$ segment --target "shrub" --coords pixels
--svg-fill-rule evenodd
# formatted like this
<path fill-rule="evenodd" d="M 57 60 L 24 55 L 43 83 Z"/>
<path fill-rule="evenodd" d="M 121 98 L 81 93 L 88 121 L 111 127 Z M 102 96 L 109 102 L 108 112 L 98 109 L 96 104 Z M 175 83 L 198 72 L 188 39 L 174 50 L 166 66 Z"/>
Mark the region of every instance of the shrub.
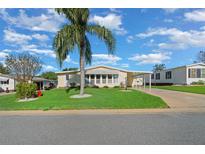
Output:
<path fill-rule="evenodd" d="M 196 82 L 193 82 L 190 84 L 195 85 L 204 85 L 205 83 L 203 80 L 200 80 Z"/>
<path fill-rule="evenodd" d="M 110 88 L 108 86 L 104 86 L 103 88 Z"/>
<path fill-rule="evenodd" d="M 70 87 L 72 87 L 72 88 L 77 86 L 75 82 L 71 82 L 73 83 L 70 83 Z"/>
<path fill-rule="evenodd" d="M 36 92 L 37 88 L 36 84 L 24 82 L 21 82 L 17 84 L 16 87 L 16 94 L 17 98 L 20 98 L 21 99 L 34 97 L 36 96 Z"/>
<path fill-rule="evenodd" d="M 115 86 L 112 88 L 120 88 L 120 86 Z"/>
<path fill-rule="evenodd" d="M 95 85 L 93 85 L 92 88 L 99 88 L 99 86 Z"/>

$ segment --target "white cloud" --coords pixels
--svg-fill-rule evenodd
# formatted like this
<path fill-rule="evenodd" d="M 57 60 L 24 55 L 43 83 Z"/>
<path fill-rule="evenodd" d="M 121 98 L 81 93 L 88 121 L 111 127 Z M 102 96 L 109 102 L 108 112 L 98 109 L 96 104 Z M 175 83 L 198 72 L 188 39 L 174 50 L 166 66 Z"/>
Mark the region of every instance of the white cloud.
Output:
<path fill-rule="evenodd" d="M 173 13 L 177 10 L 179 9 L 177 8 L 163 8 L 163 10 L 167 13 Z"/>
<path fill-rule="evenodd" d="M 166 60 L 169 60 L 170 58 L 171 53 L 169 52 L 155 52 L 157 53 L 143 54 L 137 54 L 132 57 L 128 58 L 129 60 L 134 61 L 138 64 L 156 64 L 161 63 Z"/>
<path fill-rule="evenodd" d="M 65 62 L 77 65 L 79 63 L 75 61 L 71 59 L 72 58 L 68 55 L 65 61 Z"/>
<path fill-rule="evenodd" d="M 24 44 L 33 39 L 32 38 L 32 37 L 28 35 L 17 33 L 13 30 L 6 29 L 5 31 L 4 29 L 4 39 L 6 42 L 18 44 Z"/>
<path fill-rule="evenodd" d="M 40 31 L 55 32 L 59 30 L 61 24 L 65 22 L 65 18 L 61 15 L 59 15 L 52 9 L 47 9 L 47 11 L 44 15 L 43 12 L 41 15 L 37 16 L 31 16 L 27 15 L 25 10 L 21 9 L 19 12 L 18 16 L 10 16 L 6 9 L 1 9 L 0 12 L 0 17 L 4 20 L 9 24 L 18 27 L 34 31 Z"/>
<path fill-rule="evenodd" d="M 99 16 L 95 15 L 90 18 L 89 21 L 93 23 L 100 24 L 98 25 L 104 26 L 109 29 L 115 31 L 116 34 L 120 35 L 124 35 L 128 32 L 122 27 L 122 16 L 111 13 L 107 15 L 103 17 L 104 16 Z"/>
<path fill-rule="evenodd" d="M 159 43 L 158 47 L 165 49 L 185 49 L 189 47 L 205 47 L 205 32 L 204 30 L 200 31 L 192 30 L 186 31 L 182 31 L 176 28 L 149 28 L 145 33 L 141 33 L 137 35 L 137 37 L 142 38 L 146 38 L 156 36 L 167 36 L 170 42 L 166 43 Z"/>
<path fill-rule="evenodd" d="M 128 43 L 132 43 L 135 39 L 135 37 L 131 35 L 129 35 L 126 39 L 126 40 Z"/>
<path fill-rule="evenodd" d="M 42 54 L 46 56 L 53 57 L 51 58 L 56 58 L 55 52 L 53 50 L 47 49 L 38 49 L 36 45 L 32 44 L 30 45 L 23 45 L 21 49 L 20 50 L 20 51 L 31 52 L 34 54 Z"/>
<path fill-rule="evenodd" d="M 9 53 L 7 53 L 0 51 L 0 57 L 1 59 L 5 59 L 8 54 Z"/>
<path fill-rule="evenodd" d="M 35 39 L 42 42 L 45 41 L 49 40 L 48 39 L 48 36 L 44 34 L 37 34 L 37 33 L 32 35 L 28 35 L 20 33 L 18 33 L 15 31 L 11 29 L 6 29 L 2 32 L 4 32 L 4 41 L 11 43 L 14 43 L 10 45 L 16 44 L 21 45 L 26 44 L 33 39 Z"/>
<path fill-rule="evenodd" d="M 172 23 L 174 21 L 171 19 L 164 19 L 163 21 L 167 23 Z"/>
<path fill-rule="evenodd" d="M 128 63 L 125 63 L 121 64 L 121 67 L 126 68 L 130 67 L 129 66 L 129 64 Z"/>
<path fill-rule="evenodd" d="M 188 12 L 184 14 L 185 19 L 190 21 L 203 22 L 205 21 L 205 9 L 198 9 L 200 10 L 195 10 L 191 12 Z"/>
<path fill-rule="evenodd" d="M 1 51 L 0 52 L 2 52 L 9 53 L 13 51 L 9 49 L 5 49 Z"/>
<path fill-rule="evenodd" d="M 121 13 L 121 11 L 115 8 L 110 8 L 110 11 L 114 13 Z"/>
<path fill-rule="evenodd" d="M 47 41 L 48 40 L 48 36 L 44 34 L 33 34 L 32 37 L 40 41 Z"/>
<path fill-rule="evenodd" d="M 43 71 L 56 71 L 57 69 L 57 68 L 51 65 L 43 65 L 42 68 L 43 66 Z"/>
<path fill-rule="evenodd" d="M 93 60 L 93 64 L 96 65 L 106 65 L 107 64 L 116 65 L 118 61 L 120 61 L 122 58 L 119 57 L 114 55 L 102 54 L 93 54 L 92 56 Z"/>

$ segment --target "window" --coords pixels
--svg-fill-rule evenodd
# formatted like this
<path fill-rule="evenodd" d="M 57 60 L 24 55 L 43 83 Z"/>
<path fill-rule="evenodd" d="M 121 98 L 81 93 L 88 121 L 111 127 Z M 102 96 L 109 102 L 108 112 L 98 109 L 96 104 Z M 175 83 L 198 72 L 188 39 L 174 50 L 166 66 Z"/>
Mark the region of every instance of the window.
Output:
<path fill-rule="evenodd" d="M 205 68 L 203 68 L 202 71 L 202 78 L 205 78 Z"/>
<path fill-rule="evenodd" d="M 151 79 L 154 79 L 154 74 L 151 74 Z"/>
<path fill-rule="evenodd" d="M 85 75 L 85 83 L 88 84 L 89 84 L 89 75 Z"/>
<path fill-rule="evenodd" d="M 9 84 L 9 79 L 6 81 L 1 81 L 2 86 L 4 84 Z"/>
<path fill-rule="evenodd" d="M 96 84 L 100 84 L 100 75 L 96 75 Z"/>
<path fill-rule="evenodd" d="M 69 80 L 69 74 L 66 74 L 66 80 Z"/>
<path fill-rule="evenodd" d="M 118 74 L 114 74 L 113 77 L 113 81 L 114 83 L 118 83 Z"/>
<path fill-rule="evenodd" d="M 203 75 L 203 70 L 198 68 L 192 68 L 188 70 L 188 77 L 191 78 L 201 78 Z"/>
<path fill-rule="evenodd" d="M 91 84 L 94 84 L 94 81 L 95 75 L 91 75 L 90 78 L 91 76 Z"/>
<path fill-rule="evenodd" d="M 111 84 L 112 84 L 112 75 L 110 73 L 108 76 L 108 83 Z"/>
<path fill-rule="evenodd" d="M 88 81 L 89 79 L 89 75 L 85 75 L 85 77 Z"/>
<path fill-rule="evenodd" d="M 166 79 L 171 79 L 172 77 L 172 73 L 173 72 L 170 71 L 166 72 L 166 73 L 165 77 L 166 75 Z"/>
<path fill-rule="evenodd" d="M 156 80 L 160 80 L 160 73 L 156 73 Z"/>
<path fill-rule="evenodd" d="M 201 78 L 201 69 L 197 69 L 197 78 Z"/>
<path fill-rule="evenodd" d="M 106 84 L 106 75 L 102 75 L 102 83 L 105 84 Z"/>

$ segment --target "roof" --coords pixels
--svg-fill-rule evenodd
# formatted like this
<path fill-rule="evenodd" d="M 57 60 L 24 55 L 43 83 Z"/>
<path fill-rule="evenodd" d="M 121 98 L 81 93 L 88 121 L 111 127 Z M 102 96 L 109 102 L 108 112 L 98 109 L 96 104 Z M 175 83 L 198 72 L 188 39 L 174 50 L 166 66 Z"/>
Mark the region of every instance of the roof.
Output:
<path fill-rule="evenodd" d="M 88 70 L 100 67 L 104 67 L 109 69 L 118 70 L 124 72 L 136 73 L 140 73 L 149 74 L 153 72 L 149 71 L 139 71 L 129 70 L 121 69 L 109 66 L 101 65 L 97 65 L 99 66 L 94 66 L 85 68 L 85 70 Z M 81 71 L 78 69 L 79 70 L 70 71 L 66 71 L 56 72 L 56 74 L 60 74 L 73 73 Z"/>
<path fill-rule="evenodd" d="M 166 71 L 175 69 L 185 67 L 189 67 L 199 65 L 204 65 L 205 67 L 205 63 L 194 63 L 192 64 L 184 65 L 171 68 L 168 68 L 161 71 L 165 71 Z M 159 72 L 160 72 L 160 71 L 156 71 Z"/>
<path fill-rule="evenodd" d="M 0 73 L 0 77 L 12 78 L 13 80 L 14 76 L 8 74 L 4 74 Z"/>
<path fill-rule="evenodd" d="M 33 79 L 31 80 L 36 81 L 56 81 L 54 80 L 47 79 L 40 77 L 33 77 Z"/>

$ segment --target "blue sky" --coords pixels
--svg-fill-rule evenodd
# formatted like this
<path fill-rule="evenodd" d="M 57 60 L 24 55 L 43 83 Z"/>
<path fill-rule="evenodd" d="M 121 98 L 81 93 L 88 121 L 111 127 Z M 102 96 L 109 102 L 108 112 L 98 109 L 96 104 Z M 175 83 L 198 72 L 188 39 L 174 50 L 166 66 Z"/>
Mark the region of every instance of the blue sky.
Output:
<path fill-rule="evenodd" d="M 197 53 L 205 48 L 205 9 L 90 9 L 90 16 L 89 23 L 96 23 L 111 29 L 116 39 L 116 50 L 114 56 L 108 56 L 105 44 L 93 36 L 89 36 L 92 47 L 93 55 L 93 61 L 92 65 L 105 65 L 132 70 L 142 70 L 147 71 L 152 70 L 153 64 L 162 63 L 166 64 L 167 68 L 188 64 L 192 63 L 196 58 Z M 40 58 L 43 63 L 43 71 L 58 71 L 60 70 L 53 51 L 52 46 L 53 39 L 56 33 L 62 26 L 68 22 L 63 16 L 59 16 L 53 9 L 0 9 L 0 62 L 4 62 L 5 56 L 11 53 L 29 52 L 30 53 L 40 57 Z M 68 67 L 79 67 L 79 57 L 78 52 L 73 52 L 66 60 L 63 65 L 63 68 Z"/>

